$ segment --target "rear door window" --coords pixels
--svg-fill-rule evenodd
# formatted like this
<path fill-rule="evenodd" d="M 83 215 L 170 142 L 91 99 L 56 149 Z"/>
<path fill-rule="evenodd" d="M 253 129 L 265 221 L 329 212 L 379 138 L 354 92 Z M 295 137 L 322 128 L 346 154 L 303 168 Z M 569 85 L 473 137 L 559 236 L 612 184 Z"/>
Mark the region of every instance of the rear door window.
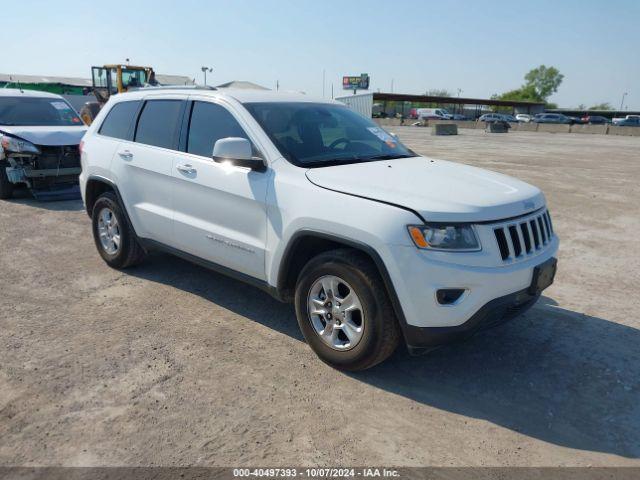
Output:
<path fill-rule="evenodd" d="M 170 149 L 177 149 L 177 143 L 184 105 L 184 101 L 178 100 L 148 100 L 145 104 L 139 118 L 136 130 L 134 141 L 140 143 Z"/>
<path fill-rule="evenodd" d="M 101 126 L 99 132 L 102 135 L 120 139 L 129 140 L 130 138 L 130 132 L 134 117 L 140 105 L 140 101 L 129 101 L 118 103 L 111 108 Z"/>

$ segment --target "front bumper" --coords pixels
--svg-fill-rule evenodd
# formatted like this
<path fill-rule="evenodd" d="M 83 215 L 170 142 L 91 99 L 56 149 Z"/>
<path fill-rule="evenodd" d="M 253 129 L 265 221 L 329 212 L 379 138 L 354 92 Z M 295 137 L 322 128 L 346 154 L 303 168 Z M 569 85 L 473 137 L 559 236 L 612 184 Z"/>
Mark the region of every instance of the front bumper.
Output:
<path fill-rule="evenodd" d="M 553 235 L 543 247 L 518 258 L 501 261 L 501 256 L 494 232 L 494 226 L 478 229 L 483 247 L 480 252 L 454 253 L 420 251 L 414 247 L 396 246 L 384 251 L 390 261 L 386 263 L 392 287 L 392 301 L 410 352 L 428 349 L 466 337 L 478 331 L 504 322 L 529 308 L 540 295 L 540 291 L 531 289 L 537 267 L 555 261 L 559 244 L 558 236 Z M 465 292 L 457 299 L 449 303 L 442 303 L 436 293 L 441 289 L 452 289 Z"/>
<path fill-rule="evenodd" d="M 540 295 L 530 293 L 528 288 L 520 291 L 497 298 L 489 302 L 479 309 L 474 315 L 461 325 L 449 327 L 418 327 L 406 324 L 402 327 L 409 352 L 415 355 L 424 353 L 436 347 L 465 339 L 480 331 L 500 325 L 527 311 L 538 299 Z"/>

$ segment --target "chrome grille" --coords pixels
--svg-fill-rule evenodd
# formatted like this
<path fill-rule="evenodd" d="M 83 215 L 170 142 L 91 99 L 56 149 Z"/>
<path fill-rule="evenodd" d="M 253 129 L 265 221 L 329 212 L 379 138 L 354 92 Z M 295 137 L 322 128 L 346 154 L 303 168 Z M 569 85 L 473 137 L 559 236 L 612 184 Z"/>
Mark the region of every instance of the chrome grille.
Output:
<path fill-rule="evenodd" d="M 536 213 L 528 217 L 518 218 L 511 222 L 507 222 L 493 227 L 495 236 L 501 256 L 503 261 L 513 261 L 525 258 L 544 248 L 552 239 L 554 234 L 551 218 L 547 209 L 541 213 Z"/>

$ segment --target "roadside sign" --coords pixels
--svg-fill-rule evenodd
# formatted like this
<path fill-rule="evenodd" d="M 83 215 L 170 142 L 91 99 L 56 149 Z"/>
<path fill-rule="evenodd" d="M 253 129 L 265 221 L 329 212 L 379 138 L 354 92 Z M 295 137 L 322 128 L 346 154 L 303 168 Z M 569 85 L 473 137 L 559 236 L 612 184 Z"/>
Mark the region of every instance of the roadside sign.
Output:
<path fill-rule="evenodd" d="M 368 89 L 369 87 L 370 78 L 368 74 L 364 73 L 359 76 L 343 76 L 343 89 L 348 90 Z"/>

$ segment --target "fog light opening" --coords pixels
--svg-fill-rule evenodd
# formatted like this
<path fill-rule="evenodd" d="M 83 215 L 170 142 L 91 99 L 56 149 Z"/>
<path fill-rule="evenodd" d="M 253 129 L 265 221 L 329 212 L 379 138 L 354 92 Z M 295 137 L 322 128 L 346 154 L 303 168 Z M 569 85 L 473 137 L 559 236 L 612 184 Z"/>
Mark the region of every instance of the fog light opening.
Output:
<path fill-rule="evenodd" d="M 465 291 L 465 289 L 439 289 L 436 293 L 436 298 L 439 304 L 444 305 L 451 305 L 457 302 L 461 297 Z"/>

